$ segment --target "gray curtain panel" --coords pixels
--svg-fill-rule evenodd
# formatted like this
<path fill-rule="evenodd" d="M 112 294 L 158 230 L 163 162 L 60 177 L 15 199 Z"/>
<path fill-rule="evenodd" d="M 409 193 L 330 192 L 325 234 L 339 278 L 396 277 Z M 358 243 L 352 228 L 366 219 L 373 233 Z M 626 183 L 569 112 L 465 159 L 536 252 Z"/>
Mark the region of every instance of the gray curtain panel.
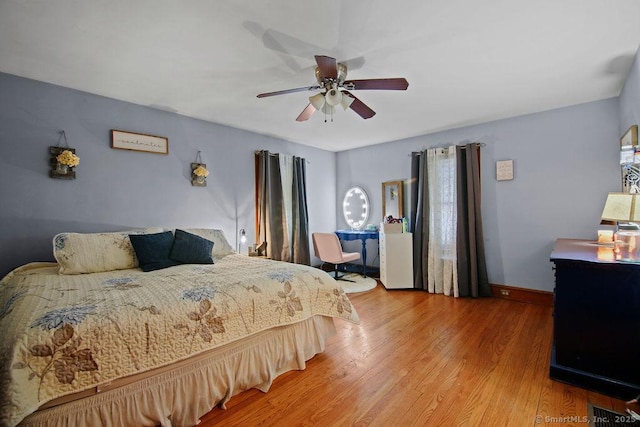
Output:
<path fill-rule="evenodd" d="M 256 173 L 258 220 L 259 229 L 257 232 L 259 243 L 267 242 L 267 256 L 271 259 L 278 260 L 282 260 L 284 209 L 282 191 L 282 187 L 280 181 L 280 167 L 278 157 L 270 154 L 268 151 L 263 150 L 256 153 L 257 163 Z"/>
<path fill-rule="evenodd" d="M 285 245 L 285 239 L 286 219 L 279 159 L 277 155 L 264 150 L 256 153 L 256 178 L 258 229 L 257 234 L 260 242 L 267 241 L 267 256 L 272 259 L 310 265 L 309 236 L 308 215 L 306 193 L 306 174 L 305 159 L 294 156 L 293 187 L 293 204 L 292 208 L 293 234 L 288 245 Z"/>
<path fill-rule="evenodd" d="M 409 227 L 413 234 L 413 255 L 414 277 L 414 288 L 426 290 L 428 281 L 428 247 L 429 225 L 429 207 L 427 171 L 427 155 L 426 151 L 412 153 L 411 166 L 410 197 L 410 222 Z"/>
<path fill-rule="evenodd" d="M 480 176 L 480 144 L 474 143 L 456 147 L 457 199 L 457 268 L 459 296 L 491 296 L 487 273 L 482 226 Z M 427 265 L 428 257 L 429 211 L 427 171 L 427 150 L 412 153 L 411 168 L 410 197 L 410 229 L 413 233 L 414 288 L 426 290 L 428 282 L 428 270 Z"/>
<path fill-rule="evenodd" d="M 481 209 L 480 153 L 480 144 L 472 143 L 456 147 L 457 199 L 457 263 L 459 296 L 492 296 L 488 280 L 485 255 Z"/>
<path fill-rule="evenodd" d="M 291 236 L 292 244 L 292 262 L 299 264 L 310 265 L 311 258 L 310 255 L 309 229 L 306 190 L 306 162 L 304 158 L 294 156 L 293 161 L 294 168 L 293 181 L 293 201 L 292 205 L 293 236 Z"/>

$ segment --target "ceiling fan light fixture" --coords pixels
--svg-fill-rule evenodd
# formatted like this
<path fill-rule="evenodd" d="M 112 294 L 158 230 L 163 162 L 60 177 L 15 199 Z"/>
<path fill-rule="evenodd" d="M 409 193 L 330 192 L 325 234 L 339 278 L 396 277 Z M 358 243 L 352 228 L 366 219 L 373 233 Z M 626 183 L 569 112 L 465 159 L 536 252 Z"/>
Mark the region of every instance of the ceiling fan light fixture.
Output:
<path fill-rule="evenodd" d="M 342 92 L 337 89 L 338 88 L 334 86 L 334 87 L 328 90 L 325 96 L 325 99 L 326 103 L 333 107 L 341 103 L 342 99 Z"/>
<path fill-rule="evenodd" d="M 321 110 L 325 104 L 325 98 L 323 93 L 319 93 L 308 98 L 312 106 L 317 110 Z"/>

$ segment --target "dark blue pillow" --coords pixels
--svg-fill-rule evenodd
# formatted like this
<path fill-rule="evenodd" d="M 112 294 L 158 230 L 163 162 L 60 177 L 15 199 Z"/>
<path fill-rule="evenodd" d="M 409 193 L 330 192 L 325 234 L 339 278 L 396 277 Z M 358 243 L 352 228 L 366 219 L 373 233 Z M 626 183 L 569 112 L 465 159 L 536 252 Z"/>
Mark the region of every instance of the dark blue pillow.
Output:
<path fill-rule="evenodd" d="M 174 241 L 169 257 L 173 260 L 189 264 L 213 264 L 212 253 L 214 242 L 197 235 L 176 229 Z"/>
<path fill-rule="evenodd" d="M 137 256 L 140 268 L 146 272 L 165 268 L 181 264 L 169 257 L 174 241 L 174 237 L 171 231 L 166 232 L 150 234 L 129 235 L 130 240 Z"/>

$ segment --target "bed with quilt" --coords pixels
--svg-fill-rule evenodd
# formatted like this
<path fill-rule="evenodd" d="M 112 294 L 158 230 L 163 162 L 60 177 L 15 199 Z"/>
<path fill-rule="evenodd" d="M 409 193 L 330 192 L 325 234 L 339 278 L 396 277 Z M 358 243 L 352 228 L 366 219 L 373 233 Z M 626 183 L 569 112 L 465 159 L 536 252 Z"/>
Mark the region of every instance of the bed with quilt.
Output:
<path fill-rule="evenodd" d="M 325 349 L 325 340 L 335 333 L 334 318 L 359 324 L 358 315 L 341 287 L 329 274 L 311 267 L 239 255 L 233 250 L 219 229 L 149 229 L 116 233 L 61 233 L 53 239 L 56 263 L 29 263 L 14 270 L 0 281 L 0 418 L 4 426 L 133 425 L 193 426 L 199 422 L 200 417 L 240 392 L 254 387 L 266 392 L 276 376 L 289 370 L 305 368 L 305 362 Z"/>

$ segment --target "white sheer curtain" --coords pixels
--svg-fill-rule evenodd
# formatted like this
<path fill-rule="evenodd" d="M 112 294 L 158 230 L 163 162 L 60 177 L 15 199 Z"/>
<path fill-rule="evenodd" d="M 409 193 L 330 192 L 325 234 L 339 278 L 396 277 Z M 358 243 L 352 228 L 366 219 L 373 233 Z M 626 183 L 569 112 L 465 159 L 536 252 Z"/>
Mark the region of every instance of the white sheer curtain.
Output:
<path fill-rule="evenodd" d="M 291 256 L 292 246 L 293 246 L 291 241 L 293 234 L 293 194 L 292 190 L 293 186 L 293 174 L 294 170 L 293 161 L 293 156 L 284 154 L 279 154 L 278 156 L 280 167 L 282 189 L 285 221 L 283 229 L 283 246 L 282 251 L 283 253 L 282 260 L 289 260 Z"/>
<path fill-rule="evenodd" d="M 456 152 L 455 145 L 447 148 L 436 148 L 427 150 L 427 172 L 429 207 L 428 270 L 428 291 L 432 293 L 440 293 L 450 296 L 459 297 L 459 291 L 457 277 L 456 234 L 457 224 L 456 169 Z"/>

